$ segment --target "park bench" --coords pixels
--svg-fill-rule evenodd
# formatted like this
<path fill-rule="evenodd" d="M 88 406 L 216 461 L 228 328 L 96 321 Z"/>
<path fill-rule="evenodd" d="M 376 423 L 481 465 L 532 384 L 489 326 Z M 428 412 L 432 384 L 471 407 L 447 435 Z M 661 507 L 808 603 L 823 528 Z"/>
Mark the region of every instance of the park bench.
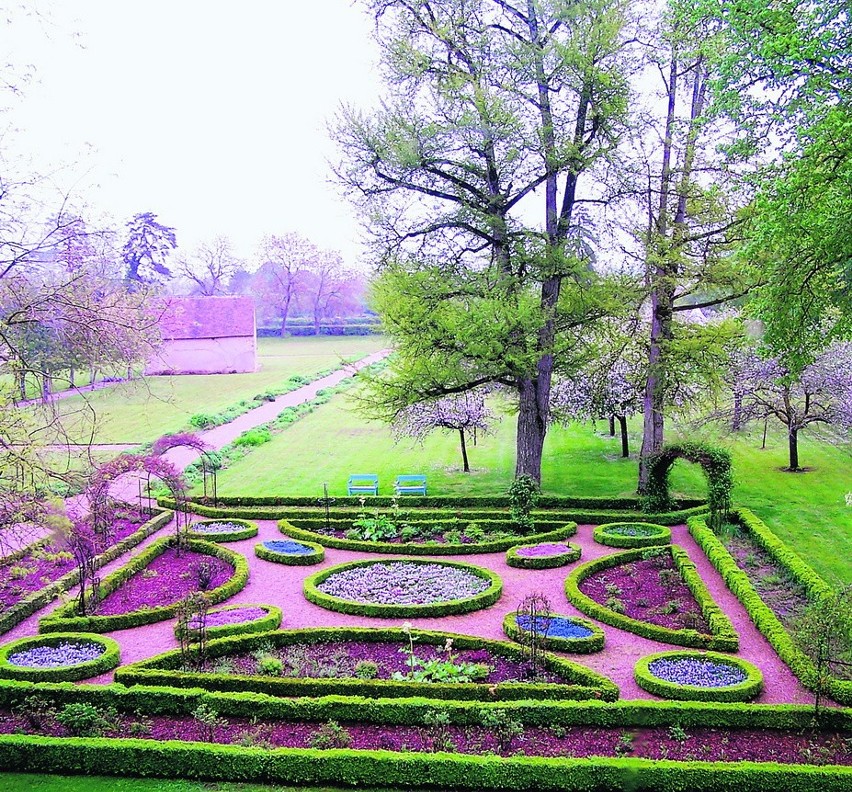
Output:
<path fill-rule="evenodd" d="M 348 496 L 365 494 L 378 495 L 378 474 L 354 474 L 349 476 L 348 483 Z"/>
<path fill-rule="evenodd" d="M 426 495 L 426 475 L 398 475 L 394 483 L 396 495 Z"/>

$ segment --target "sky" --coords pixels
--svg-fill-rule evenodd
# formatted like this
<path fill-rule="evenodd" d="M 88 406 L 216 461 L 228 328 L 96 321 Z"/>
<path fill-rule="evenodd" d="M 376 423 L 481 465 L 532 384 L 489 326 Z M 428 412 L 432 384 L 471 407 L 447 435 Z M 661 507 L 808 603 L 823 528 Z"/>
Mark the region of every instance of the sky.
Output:
<path fill-rule="evenodd" d="M 37 172 L 50 173 L 59 193 L 69 188 L 97 214 L 106 213 L 121 225 L 136 212 L 153 211 L 161 222 L 176 228 L 179 246 L 185 251 L 218 234 L 229 236 L 238 255 L 250 258 L 262 234 L 298 231 L 322 248 L 339 250 L 348 264 L 355 265 L 360 254 L 358 222 L 333 180 L 330 165 L 338 156 L 325 128 L 342 101 L 367 109 L 376 103 L 380 88 L 376 73 L 377 49 L 371 38 L 371 21 L 348 0 L 91 0 L 41 0 L 32 14 L 33 2 L 22 2 L 8 10 L 0 44 L 15 67 L 14 82 L 23 88 L 18 96 L 4 91 L 2 157 L 28 156 Z"/>

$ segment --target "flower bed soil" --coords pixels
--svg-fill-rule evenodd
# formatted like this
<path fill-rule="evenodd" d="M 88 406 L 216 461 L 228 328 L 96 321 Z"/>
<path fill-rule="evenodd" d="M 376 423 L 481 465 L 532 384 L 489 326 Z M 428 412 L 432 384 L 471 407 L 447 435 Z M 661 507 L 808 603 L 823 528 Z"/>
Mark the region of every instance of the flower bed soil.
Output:
<path fill-rule="evenodd" d="M 635 729 L 588 727 L 526 727 L 521 734 L 501 743 L 493 729 L 471 726 L 447 726 L 439 729 L 415 725 L 341 724 L 343 731 L 330 729 L 327 724 L 222 718 L 212 728 L 190 716 L 141 716 L 116 715 L 110 717 L 110 726 L 103 734 L 108 737 L 136 737 L 161 741 L 176 740 L 251 745 L 270 748 L 315 748 L 322 735 L 337 734 L 348 740 L 348 747 L 354 749 L 427 752 L 450 749 L 463 754 L 482 754 L 488 752 L 507 755 L 522 751 L 529 756 L 562 757 L 605 757 L 628 756 L 637 758 L 725 762 L 745 761 L 852 766 L 848 735 L 833 733 L 799 733 L 790 731 L 697 729 L 681 730 L 660 727 Z M 25 733 L 61 737 L 73 736 L 50 715 L 43 717 L 38 731 L 24 714 L 1 710 L 0 715 L 0 734 Z"/>
<path fill-rule="evenodd" d="M 628 617 L 671 629 L 693 629 L 704 634 L 710 634 L 710 627 L 703 616 L 699 605 L 676 569 L 670 553 L 666 552 L 652 558 L 639 560 L 595 573 L 583 580 L 579 586 L 580 591 L 598 603 L 612 607 L 614 602 Z"/>

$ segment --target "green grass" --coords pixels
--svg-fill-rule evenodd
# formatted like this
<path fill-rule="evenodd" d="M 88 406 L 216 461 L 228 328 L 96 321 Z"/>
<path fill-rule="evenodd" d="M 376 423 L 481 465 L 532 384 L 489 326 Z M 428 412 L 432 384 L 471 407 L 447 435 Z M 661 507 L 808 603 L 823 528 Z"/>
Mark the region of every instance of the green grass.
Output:
<path fill-rule="evenodd" d="M 492 435 L 479 437 L 477 445 L 469 447 L 472 474 L 462 474 L 457 432 L 436 432 L 421 445 L 405 440 L 395 445 L 387 426 L 367 420 L 353 412 L 350 398 L 336 397 L 219 475 L 218 486 L 221 495 L 321 495 L 324 481 L 333 496 L 346 495 L 346 480 L 350 473 L 378 473 L 380 480 L 380 494 L 391 495 L 394 476 L 405 473 L 427 474 L 429 494 L 456 495 L 485 495 L 505 492 L 514 475 L 515 418 L 506 414 Z M 802 437 L 799 457 L 811 472 L 794 474 L 780 471 L 786 462 L 786 438 L 778 433 L 769 435 L 766 449 L 761 451 L 761 433 L 720 436 L 708 431 L 689 430 L 682 433 L 694 439 L 698 436 L 726 447 L 732 452 L 736 479 L 735 502 L 752 508 L 779 535 L 831 582 L 852 581 L 852 510 L 845 505 L 844 494 L 852 489 L 849 446 L 838 448 Z M 543 490 L 546 494 L 588 496 L 622 496 L 635 494 L 638 471 L 639 421 L 631 422 L 632 458 L 620 459 L 620 441 L 596 434 L 590 424 L 553 427 L 548 435 L 542 469 Z M 681 461 L 675 464 L 671 474 L 672 490 L 687 497 L 706 497 L 706 489 L 700 468 Z M 679 438 L 674 424 L 669 439 Z"/>
<path fill-rule="evenodd" d="M 337 364 L 343 358 L 359 358 L 384 347 L 387 341 L 379 336 L 355 336 L 351 337 L 267 338 L 258 340 L 259 371 L 245 374 L 163 376 L 142 378 L 81 396 L 73 396 L 55 403 L 64 427 L 73 442 L 120 443 L 144 443 L 186 426 L 189 418 L 197 412 L 215 413 L 244 399 L 249 400 L 265 390 L 281 386 L 291 375 L 298 374 L 311 377 L 317 372 Z"/>

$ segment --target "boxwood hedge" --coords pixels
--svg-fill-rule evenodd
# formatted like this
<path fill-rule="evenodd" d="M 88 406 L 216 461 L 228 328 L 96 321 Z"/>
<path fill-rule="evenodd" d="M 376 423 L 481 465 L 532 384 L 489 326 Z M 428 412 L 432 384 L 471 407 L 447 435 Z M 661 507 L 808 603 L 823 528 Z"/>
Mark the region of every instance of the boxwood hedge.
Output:
<path fill-rule="evenodd" d="M 215 519 L 201 520 L 191 524 L 186 531 L 193 538 L 214 542 L 231 542 L 253 537 L 258 534 L 258 527 L 256 522 L 235 518 L 228 518 L 227 520 Z M 232 528 L 214 532 L 193 530 L 198 525 L 210 525 L 212 524 L 226 524 L 232 526 Z"/>
<path fill-rule="evenodd" d="M 8 643 L 0 648 L 0 677 L 35 682 L 72 682 L 97 676 L 118 666 L 120 659 L 120 649 L 118 643 L 111 638 L 91 633 L 54 633 L 47 635 L 22 638 Z M 55 647 L 64 643 L 79 644 L 95 644 L 102 650 L 100 655 L 91 660 L 71 665 L 46 667 L 24 666 L 11 663 L 9 659 L 15 653 L 43 646 Z"/>
<path fill-rule="evenodd" d="M 259 543 L 254 546 L 255 555 L 259 558 L 276 563 L 295 566 L 307 566 L 321 563 L 325 557 L 325 549 L 317 543 L 304 540 L 298 542 L 310 549 L 311 553 L 291 553 L 278 551 L 268 546 L 267 542 Z"/>
<path fill-rule="evenodd" d="M 580 617 L 569 616 L 552 615 L 562 619 L 567 619 L 591 631 L 591 635 L 584 637 L 572 638 L 553 635 L 539 636 L 541 647 L 554 651 L 578 654 L 588 654 L 600 651 L 605 647 L 605 635 L 602 629 L 594 623 Z M 511 612 L 505 616 L 502 624 L 503 632 L 510 638 L 521 643 L 529 643 L 529 635 L 518 626 L 517 622 L 518 612 Z"/>
<path fill-rule="evenodd" d="M 582 552 L 580 547 L 567 544 L 568 550 L 565 552 L 534 556 L 528 555 L 519 555 L 518 553 L 521 549 L 535 547 L 541 542 L 515 545 L 506 552 L 506 561 L 507 565 L 514 568 L 531 569 L 547 569 L 560 567 L 579 560 Z"/>
<path fill-rule="evenodd" d="M 217 613 L 241 609 L 258 608 L 264 611 L 266 615 L 250 620 L 206 627 L 205 634 L 208 639 L 236 635 L 240 635 L 275 630 L 280 626 L 282 618 L 282 610 L 276 606 L 266 605 L 239 604 L 226 606 L 213 610 L 208 611 L 207 616 L 209 617 Z M 175 635 L 179 640 L 184 634 L 191 640 L 196 640 L 199 636 L 199 630 L 184 626 L 179 622 L 174 629 Z"/>
<path fill-rule="evenodd" d="M 628 549 L 664 545 L 671 543 L 671 531 L 669 527 L 657 524 L 640 522 L 616 522 L 599 525 L 595 529 L 593 535 L 594 540 L 606 546 Z"/>

